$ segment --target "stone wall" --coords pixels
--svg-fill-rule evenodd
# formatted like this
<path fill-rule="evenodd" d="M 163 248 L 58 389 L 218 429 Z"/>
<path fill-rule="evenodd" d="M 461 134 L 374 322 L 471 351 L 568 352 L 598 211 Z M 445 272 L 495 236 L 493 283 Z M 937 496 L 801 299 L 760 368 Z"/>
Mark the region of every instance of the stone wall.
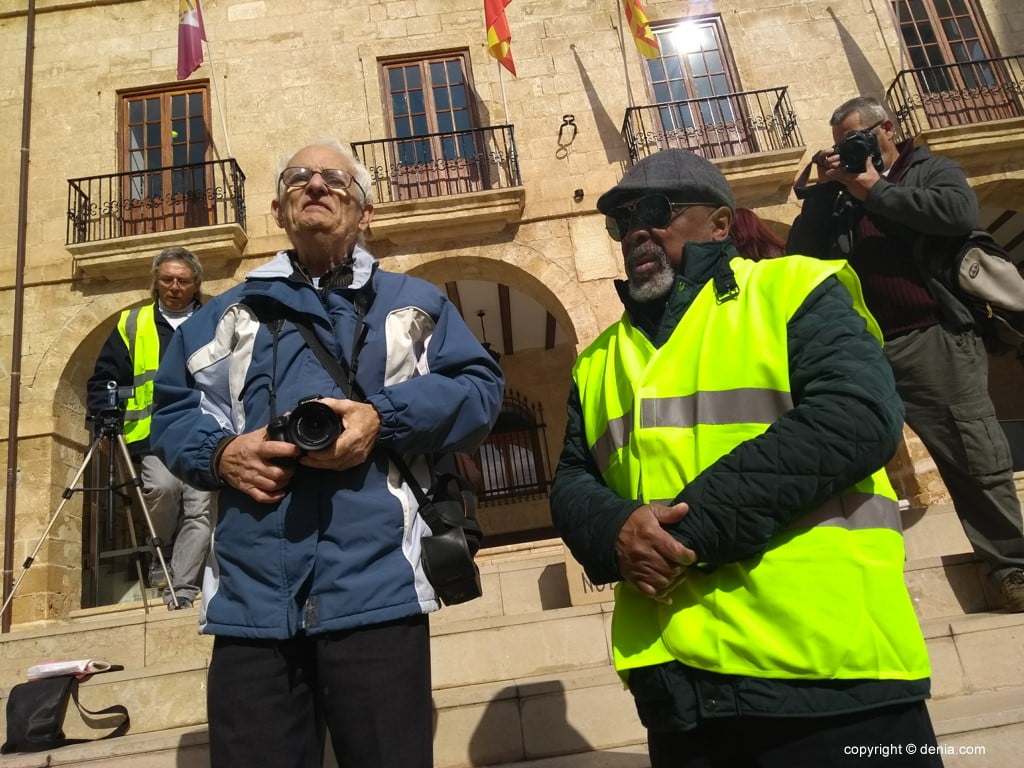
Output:
<path fill-rule="evenodd" d="M 304 0 L 299 4 L 260 0 L 206 0 L 204 12 L 211 56 L 191 79 L 212 81 L 210 127 L 217 157 L 235 157 L 246 174 L 249 242 L 241 258 L 217 266 L 203 286 L 207 293 L 219 293 L 287 243 L 268 215 L 277 159 L 308 140 L 330 133 L 351 141 L 386 136 L 379 61 L 390 57 L 467 49 L 481 125 L 514 124 L 526 202 L 520 220 L 496 234 L 468 234 L 453 226 L 440 238 L 400 245 L 379 238 L 370 244 L 388 269 L 411 272 L 439 283 L 462 276 L 508 284 L 534 298 L 555 317 L 570 343 L 545 355 L 510 355 L 502 361 L 512 385 L 544 404 L 552 462 L 557 461 L 572 356 L 621 312 L 610 281 L 621 274 L 621 257 L 594 208 L 597 197 L 623 174 L 628 155 L 619 133 L 626 106 L 649 102 L 640 60 L 627 34 L 624 55 L 615 0 L 518 0 L 507 8 L 518 79 L 502 73 L 486 52 L 481 0 Z M 81 278 L 66 248 L 68 178 L 117 172 L 118 91 L 174 83 L 176 58 L 177 4 L 163 0 L 39 0 L 37 5 L 23 303 L 22 357 L 11 363 L 26 21 L 25 2 L 14 1 L 0 11 L 0 256 L 0 450 L 6 462 L 9 389 L 15 373 L 20 399 L 14 562 L 16 575 L 40 538 L 88 444 L 82 392 L 99 348 L 121 309 L 148 296 L 148 278 L 115 271 L 98 278 Z M 721 13 L 743 90 L 788 85 L 808 154 L 831 142 L 826 119 L 837 102 L 862 92 L 883 90 L 901 66 L 887 0 L 762 0 L 647 2 L 652 20 Z M 61 615 L 80 600 L 81 500 L 70 499 L 14 600 L 14 622 Z M 1024 15 L 1017 0 L 981 0 L 1002 53 L 1024 51 Z M 776 230 L 783 233 L 799 209 L 785 188 L 753 201 Z M 573 115 L 577 133 L 569 144 L 558 134 L 565 115 Z M 920 474 L 914 443 L 902 465 Z M 1019 164 L 1000 178 L 1020 182 Z"/>

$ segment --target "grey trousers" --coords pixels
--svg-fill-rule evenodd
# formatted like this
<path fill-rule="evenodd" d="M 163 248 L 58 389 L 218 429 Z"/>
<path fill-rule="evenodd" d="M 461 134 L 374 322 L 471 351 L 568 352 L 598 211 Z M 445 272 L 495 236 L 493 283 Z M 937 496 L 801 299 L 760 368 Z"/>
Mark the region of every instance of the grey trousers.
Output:
<path fill-rule="evenodd" d="M 983 342 L 974 331 L 952 333 L 937 325 L 885 341 L 885 352 L 894 373 L 897 389 L 906 408 L 906 421 L 928 449 L 947 488 L 965 532 L 977 556 L 989 562 L 992 576 L 999 580 L 1012 570 L 1024 568 L 1024 539 L 1020 504 L 1015 490 L 1009 443 L 996 418 L 987 387 L 988 361 Z"/>
<path fill-rule="evenodd" d="M 175 592 L 174 597 L 185 597 L 193 601 L 200 592 L 199 583 L 211 542 L 210 502 L 212 494 L 195 488 L 181 481 L 171 473 L 157 456 L 149 454 L 142 457 L 140 477 L 143 484 L 143 495 L 156 535 L 163 542 L 163 554 L 171 571 Z M 164 602 L 172 602 L 170 590 L 164 589 Z M 159 563 L 154 557 L 151 573 L 159 570 Z"/>

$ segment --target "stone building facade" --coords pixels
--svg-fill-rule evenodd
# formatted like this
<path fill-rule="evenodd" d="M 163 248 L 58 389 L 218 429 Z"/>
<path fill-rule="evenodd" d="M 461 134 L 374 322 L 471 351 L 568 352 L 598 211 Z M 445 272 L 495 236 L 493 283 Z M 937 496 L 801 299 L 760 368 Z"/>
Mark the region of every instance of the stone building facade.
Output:
<path fill-rule="evenodd" d="M 782 236 L 800 209 L 789 187 L 814 150 L 832 144 L 827 118 L 838 103 L 861 92 L 892 97 L 907 134 L 963 163 L 989 218 L 1024 228 L 1024 113 L 1021 109 L 1024 9 L 1017 0 L 972 0 L 956 34 L 978 40 L 995 102 L 966 118 L 940 119 L 915 69 L 912 23 L 896 17 L 889 0 L 687 0 L 644 3 L 663 47 L 677 46 L 659 71 L 638 54 L 616 0 L 515 0 L 506 9 L 517 76 L 501 70 L 487 52 L 482 0 L 204 0 L 207 60 L 186 81 L 175 81 L 178 18 L 173 0 L 39 0 L 35 3 L 30 143 L 22 149 L 28 1 L 9 0 L 0 11 L 0 382 L 3 456 L 9 456 L 10 393 L 17 392 L 17 461 L 5 514 L 13 516 L 14 575 L 36 547 L 91 442 L 85 423 L 84 387 L 100 347 L 123 308 L 149 297 L 148 261 L 164 245 L 182 245 L 201 255 L 207 270 L 204 293 L 216 295 L 288 243 L 269 215 L 279 157 L 324 134 L 359 143 L 379 182 L 377 213 L 368 244 L 386 269 L 419 275 L 457 294 L 483 285 L 525 301 L 499 300 L 501 323 L 490 330 L 511 389 L 542 409 L 546 474 L 558 459 L 570 367 L 576 353 L 621 313 L 611 281 L 622 276 L 621 256 L 595 209 L 596 199 L 640 156 L 679 136 L 717 161 L 736 189 L 738 204 L 754 209 Z M 83 603 L 83 499 L 69 498 L 13 599 L 13 623 L 63 616 Z M 941 498 L 944 491 L 919 444 L 910 433 L 890 471 L 903 494 L 918 504 Z M 484 523 L 491 534 L 542 533 L 549 524 L 543 494 L 484 507 Z M 1011 354 L 993 362 L 993 390 L 1003 419 L 1022 419 L 1019 360 Z M 173 197 L 182 182 L 169 168 L 199 161 L 203 206 Z M 510 329 L 521 323 L 541 323 L 540 342 L 520 344 Z M 23 210 L 19 175 L 26 152 L 29 160 Z M 468 300 L 461 308 L 473 328 L 476 309 Z M 24 250 L 19 249 L 19 209 L 24 211 Z M 957 40 L 946 40 L 950 61 L 957 61 Z M 674 30 L 692 37 L 669 42 Z"/>

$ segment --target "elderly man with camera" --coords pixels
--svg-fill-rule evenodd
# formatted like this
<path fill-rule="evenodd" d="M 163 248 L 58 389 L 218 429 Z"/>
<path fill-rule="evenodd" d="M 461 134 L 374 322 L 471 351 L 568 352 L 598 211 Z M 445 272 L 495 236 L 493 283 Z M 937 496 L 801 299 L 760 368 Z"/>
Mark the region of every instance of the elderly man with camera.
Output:
<path fill-rule="evenodd" d="M 1010 611 L 1024 611 L 1024 537 L 1008 442 L 997 421 L 987 389 L 987 356 L 983 342 L 973 327 L 958 325 L 943 315 L 915 262 L 915 248 L 938 247 L 929 237 L 963 239 L 977 226 L 978 203 L 961 167 L 908 139 L 896 144 L 893 121 L 882 104 L 872 97 L 857 97 L 837 107 L 830 120 L 835 147 L 814 154 L 818 183 L 808 186 L 811 165 L 799 177 L 794 190 L 804 205 L 790 232 L 787 252 L 849 260 L 861 278 L 866 302 L 883 330 L 886 354 L 906 411 L 906 421 L 927 447 L 945 483 L 974 552 L 989 564 L 991 575 Z"/>
<path fill-rule="evenodd" d="M 500 410 L 504 382 L 500 370 L 441 291 L 423 280 L 382 270 L 362 243 L 373 216 L 370 172 L 338 141 L 324 140 L 301 149 L 279 166 L 270 210 L 294 246 L 249 274 L 243 283 L 211 301 L 175 338 L 157 378 L 156 448 L 175 472 L 202 487 L 219 490 L 213 553 L 204 583 L 202 631 L 216 636 L 209 671 L 208 702 L 211 766 L 320 766 L 325 725 L 339 763 L 347 768 L 425 768 L 432 764 L 432 717 L 428 614 L 440 606 L 424 567 L 423 540 L 431 531 L 418 513 L 417 492 L 396 468 L 395 457 L 403 458 L 423 489 L 430 485 L 429 455 L 477 448 L 489 432 Z"/>
<path fill-rule="evenodd" d="M 123 434 L 131 459 L 139 464 L 143 495 L 156 538 L 150 545 L 161 548 L 169 573 L 165 571 L 154 551 L 149 567 L 148 584 L 158 589 L 170 610 L 191 607 L 200 591 L 197 584 L 205 562 L 210 540 L 210 494 L 177 479 L 150 449 L 150 440 L 154 377 L 175 329 L 198 309 L 203 270 L 197 256 L 184 248 L 170 247 L 155 255 L 152 265 L 153 281 L 152 288 L 153 302 L 124 310 L 102 349 L 87 385 L 87 407 L 95 429 L 106 428 L 104 416 L 123 407 Z"/>

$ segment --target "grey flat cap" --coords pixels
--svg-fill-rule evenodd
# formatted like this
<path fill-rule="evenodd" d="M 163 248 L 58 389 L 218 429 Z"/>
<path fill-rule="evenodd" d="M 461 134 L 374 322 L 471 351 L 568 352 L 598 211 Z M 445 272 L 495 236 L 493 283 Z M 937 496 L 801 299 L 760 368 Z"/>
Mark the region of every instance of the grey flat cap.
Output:
<path fill-rule="evenodd" d="M 643 158 L 627 172 L 617 185 L 602 195 L 597 202 L 597 209 L 607 215 L 621 203 L 647 193 L 661 193 L 678 202 L 705 203 L 728 207 L 735 211 L 735 202 L 730 186 L 721 171 L 711 162 L 689 150 L 677 149 L 666 149 Z"/>

